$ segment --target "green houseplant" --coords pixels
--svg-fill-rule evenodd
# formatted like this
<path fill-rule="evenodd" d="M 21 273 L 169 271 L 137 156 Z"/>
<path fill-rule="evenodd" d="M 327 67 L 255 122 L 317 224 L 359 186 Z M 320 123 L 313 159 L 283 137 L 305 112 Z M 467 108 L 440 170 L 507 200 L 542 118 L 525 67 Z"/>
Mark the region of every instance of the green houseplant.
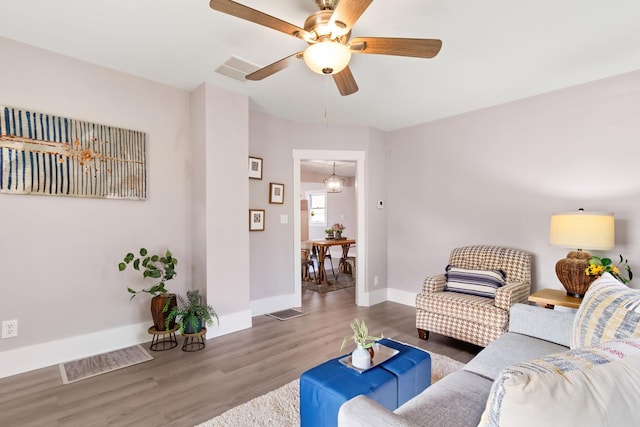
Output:
<path fill-rule="evenodd" d="M 344 337 L 340 350 L 342 351 L 348 341 L 353 340 L 357 347 L 351 354 L 351 362 L 354 367 L 362 369 L 366 369 L 370 367 L 372 363 L 374 355 L 373 346 L 376 341 L 381 339 L 385 336 L 381 333 L 380 337 L 370 336 L 368 329 L 364 321 L 356 318 L 350 324 L 353 333 Z"/>
<path fill-rule="evenodd" d="M 180 295 L 178 295 L 179 302 L 177 306 L 170 309 L 166 306 L 164 311 L 168 312 L 167 321 L 177 321 L 181 335 L 185 333 L 190 334 L 200 332 L 204 323 L 211 327 L 214 323 L 214 319 L 219 322 L 218 316 L 212 306 L 204 303 L 202 297 L 197 289 L 188 291 L 186 300 Z"/>
<path fill-rule="evenodd" d="M 137 295 L 141 293 L 147 293 L 153 296 L 151 303 L 151 310 L 154 326 L 158 331 L 165 330 L 167 326 L 165 324 L 166 312 L 165 308 L 169 309 L 176 306 L 176 301 L 175 294 L 169 293 L 165 285 L 167 281 L 173 279 L 177 273 L 175 269 L 178 261 L 172 254 L 170 250 L 167 249 L 164 255 L 151 255 L 146 248 L 140 248 L 138 257 L 130 252 L 126 254 L 122 262 L 118 264 L 119 271 L 125 271 L 130 264 L 134 270 L 141 272 L 144 278 L 159 279 L 159 281 L 151 287 L 137 291 L 128 286 L 127 290 L 131 295 L 131 300 Z M 169 327 L 173 328 L 175 323 Z"/>
<path fill-rule="evenodd" d="M 376 341 L 384 338 L 383 334 L 379 337 L 370 336 L 368 329 L 364 321 L 356 318 L 350 324 L 353 334 L 345 336 L 342 343 L 340 350 L 342 351 L 349 340 L 353 340 L 356 345 L 360 345 L 361 347 L 366 349 L 371 348 Z"/>

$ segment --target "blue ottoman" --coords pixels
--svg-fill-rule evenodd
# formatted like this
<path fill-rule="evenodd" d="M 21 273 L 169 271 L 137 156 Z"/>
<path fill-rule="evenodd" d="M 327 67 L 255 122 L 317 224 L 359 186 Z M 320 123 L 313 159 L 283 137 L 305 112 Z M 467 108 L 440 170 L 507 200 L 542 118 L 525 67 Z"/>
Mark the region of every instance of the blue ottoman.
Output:
<path fill-rule="evenodd" d="M 366 395 L 390 410 L 398 408 L 397 395 L 397 379 L 393 374 L 383 369 L 376 368 L 360 373 L 346 367 L 339 362 L 340 358 L 336 358 L 311 369 L 302 374 L 300 378 L 300 421 L 302 427 L 323 426 L 337 426 L 338 410 L 343 403 L 360 394 Z"/>
<path fill-rule="evenodd" d="M 383 369 L 394 374 L 397 378 L 398 390 L 398 407 L 402 405 L 431 385 L 431 361 L 430 354 L 420 349 L 385 338 L 377 342 L 388 347 L 399 350 L 399 354 L 380 365 Z"/>
<path fill-rule="evenodd" d="M 339 361 L 343 356 L 324 363 L 303 373 L 300 378 L 300 419 L 302 427 L 319 426 L 337 426 L 337 417 L 340 406 L 345 402 L 358 395 L 362 394 L 376 401 L 390 410 L 394 410 L 430 386 L 431 374 L 431 360 L 428 352 L 388 339 L 382 339 L 379 343 L 399 351 L 397 355 L 377 366 L 362 373 L 357 372 L 343 365 Z"/>

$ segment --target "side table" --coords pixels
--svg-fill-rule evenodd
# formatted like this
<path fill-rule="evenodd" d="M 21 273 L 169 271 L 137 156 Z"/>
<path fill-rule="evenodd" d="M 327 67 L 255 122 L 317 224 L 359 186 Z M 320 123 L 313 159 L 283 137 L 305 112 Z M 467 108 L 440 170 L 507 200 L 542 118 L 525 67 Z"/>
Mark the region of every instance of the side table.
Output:
<path fill-rule="evenodd" d="M 580 298 L 566 295 L 566 291 L 562 290 L 546 288 L 539 291 L 535 292 L 528 297 L 528 302 L 533 302 L 545 308 L 554 309 L 555 305 L 577 309 L 582 302 L 582 298 Z"/>
<path fill-rule="evenodd" d="M 183 333 L 184 341 L 182 348 L 182 351 L 189 352 L 197 351 L 203 349 L 205 346 L 205 341 L 204 336 L 208 330 L 204 327 L 198 332 L 189 334 L 187 333 Z"/>
<path fill-rule="evenodd" d="M 148 329 L 148 333 L 152 335 L 152 339 L 150 347 L 150 350 L 155 351 L 162 351 L 172 349 L 178 345 L 177 339 L 175 333 L 178 329 L 177 325 L 171 329 L 158 331 L 153 325 Z"/>

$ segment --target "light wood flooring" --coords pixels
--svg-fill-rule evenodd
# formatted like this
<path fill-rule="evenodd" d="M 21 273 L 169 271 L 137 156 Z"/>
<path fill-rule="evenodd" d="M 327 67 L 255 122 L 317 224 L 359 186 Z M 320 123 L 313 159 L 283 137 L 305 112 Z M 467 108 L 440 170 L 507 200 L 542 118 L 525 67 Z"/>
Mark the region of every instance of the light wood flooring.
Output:
<path fill-rule="evenodd" d="M 63 386 L 57 365 L 0 380 L 0 425 L 5 427 L 30 426 L 193 426 L 244 402 L 277 388 L 297 378 L 306 370 L 340 354 L 341 339 L 351 331 L 348 324 L 355 316 L 365 320 L 371 333 L 403 341 L 466 363 L 479 351 L 478 347 L 432 333 L 428 342 L 417 339 L 414 308 L 391 302 L 387 302 L 370 307 L 357 307 L 354 303 L 354 287 L 323 294 L 303 290 L 303 310 L 308 315 L 282 322 L 267 316 L 254 317 L 253 328 L 208 340 L 204 350 L 191 353 L 181 351 L 180 346 L 164 352 L 150 352 L 155 360 Z"/>

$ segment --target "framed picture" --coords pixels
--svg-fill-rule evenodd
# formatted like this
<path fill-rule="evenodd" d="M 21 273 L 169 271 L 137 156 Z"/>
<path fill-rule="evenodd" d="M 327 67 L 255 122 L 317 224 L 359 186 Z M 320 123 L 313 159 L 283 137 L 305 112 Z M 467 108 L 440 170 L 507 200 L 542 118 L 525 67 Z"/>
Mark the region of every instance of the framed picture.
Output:
<path fill-rule="evenodd" d="M 252 157 L 250 156 L 248 159 L 248 167 L 249 179 L 255 179 L 262 180 L 262 168 L 263 160 L 262 158 Z"/>
<path fill-rule="evenodd" d="M 276 183 L 270 183 L 269 203 L 276 204 L 284 204 L 284 184 Z"/>
<path fill-rule="evenodd" d="M 249 231 L 265 231 L 265 210 L 251 209 L 249 211 Z"/>

